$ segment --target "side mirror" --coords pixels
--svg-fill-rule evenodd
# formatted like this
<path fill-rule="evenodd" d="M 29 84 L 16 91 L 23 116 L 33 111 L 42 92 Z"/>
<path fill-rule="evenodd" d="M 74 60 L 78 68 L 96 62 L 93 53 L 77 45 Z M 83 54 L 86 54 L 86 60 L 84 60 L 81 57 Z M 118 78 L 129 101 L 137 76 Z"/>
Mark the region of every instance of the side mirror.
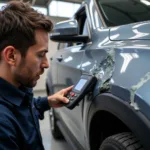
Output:
<path fill-rule="evenodd" d="M 79 35 L 79 29 L 77 20 L 73 19 L 75 20 L 69 20 L 57 23 L 54 27 L 53 31 L 50 35 L 50 39 L 53 41 L 58 42 L 87 42 L 89 38 L 87 37 L 89 36 Z"/>
<path fill-rule="evenodd" d="M 70 36 L 78 35 L 79 32 L 78 23 L 76 20 L 68 20 L 66 21 L 60 22 L 55 25 L 53 30 L 55 35 L 57 33 L 59 35 L 63 36 L 72 35 Z"/>

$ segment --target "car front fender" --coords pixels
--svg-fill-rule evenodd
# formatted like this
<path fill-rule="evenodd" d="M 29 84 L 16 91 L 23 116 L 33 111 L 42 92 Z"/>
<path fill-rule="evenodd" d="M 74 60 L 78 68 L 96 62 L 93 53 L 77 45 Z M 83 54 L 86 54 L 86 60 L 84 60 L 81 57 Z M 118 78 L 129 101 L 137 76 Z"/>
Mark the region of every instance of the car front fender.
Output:
<path fill-rule="evenodd" d="M 88 139 L 90 139 L 89 135 L 90 131 L 90 128 L 92 119 L 97 112 L 104 111 L 108 112 L 112 114 L 124 123 L 133 133 L 137 136 L 144 146 L 145 149 L 148 150 L 150 149 L 150 145 L 149 141 L 150 137 L 150 122 L 146 116 L 138 110 L 138 111 L 131 107 L 128 102 L 117 97 L 109 93 L 103 93 L 96 97 L 92 102 L 89 112 L 87 116 L 86 129 L 87 129 L 86 131 Z M 99 121 L 102 121 L 101 118 L 99 118 Z M 110 125 L 111 127 L 111 124 Z"/>

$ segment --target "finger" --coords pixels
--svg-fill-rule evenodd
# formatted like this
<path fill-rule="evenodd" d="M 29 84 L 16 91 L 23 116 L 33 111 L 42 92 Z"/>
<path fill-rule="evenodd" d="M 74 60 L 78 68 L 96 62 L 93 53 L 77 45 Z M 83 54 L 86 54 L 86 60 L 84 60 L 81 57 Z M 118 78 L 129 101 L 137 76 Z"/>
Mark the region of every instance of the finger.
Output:
<path fill-rule="evenodd" d="M 73 84 L 72 86 L 65 88 L 64 91 L 65 93 L 63 94 L 67 94 L 70 90 L 71 91 L 74 86 Z"/>
<path fill-rule="evenodd" d="M 61 102 L 64 103 L 68 103 L 69 101 L 69 99 L 63 96 L 57 96 L 57 104 Z"/>
<path fill-rule="evenodd" d="M 69 103 L 69 99 L 65 97 L 61 97 L 60 101 L 63 103 Z"/>
<path fill-rule="evenodd" d="M 69 99 L 65 97 L 63 99 L 64 104 L 65 103 L 69 103 Z"/>

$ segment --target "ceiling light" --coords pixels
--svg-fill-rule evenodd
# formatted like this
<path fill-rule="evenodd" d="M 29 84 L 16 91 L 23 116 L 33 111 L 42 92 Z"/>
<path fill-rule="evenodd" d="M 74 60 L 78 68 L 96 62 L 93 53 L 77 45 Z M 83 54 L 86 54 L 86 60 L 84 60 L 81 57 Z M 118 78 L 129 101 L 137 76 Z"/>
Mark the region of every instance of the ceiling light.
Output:
<path fill-rule="evenodd" d="M 150 2 L 146 0 L 140 0 L 141 2 L 142 3 L 148 6 L 150 5 Z"/>

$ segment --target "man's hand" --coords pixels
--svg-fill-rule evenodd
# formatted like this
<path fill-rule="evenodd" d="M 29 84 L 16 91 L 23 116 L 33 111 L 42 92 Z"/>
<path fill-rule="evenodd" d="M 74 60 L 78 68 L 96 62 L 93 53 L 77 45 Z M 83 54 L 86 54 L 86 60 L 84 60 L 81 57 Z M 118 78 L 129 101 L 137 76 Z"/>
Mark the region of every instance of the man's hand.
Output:
<path fill-rule="evenodd" d="M 69 101 L 70 100 L 66 98 L 65 95 L 67 95 L 68 92 L 72 90 L 73 86 L 70 86 L 70 87 L 63 89 L 56 93 L 50 96 L 48 96 L 48 102 L 50 107 L 53 107 L 58 108 L 56 107 L 61 107 L 64 105 L 60 103 L 62 102 L 63 103 L 68 103 Z"/>

